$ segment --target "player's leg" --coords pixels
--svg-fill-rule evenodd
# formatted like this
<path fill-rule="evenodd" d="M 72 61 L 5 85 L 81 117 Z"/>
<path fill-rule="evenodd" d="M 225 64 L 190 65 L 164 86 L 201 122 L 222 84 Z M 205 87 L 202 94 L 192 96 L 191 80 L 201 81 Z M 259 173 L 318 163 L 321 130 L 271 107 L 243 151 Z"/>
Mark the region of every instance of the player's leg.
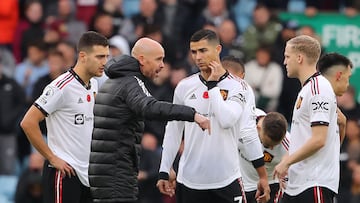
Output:
<path fill-rule="evenodd" d="M 46 160 L 44 164 L 42 177 L 43 191 L 43 202 L 46 203 L 52 203 L 56 202 L 55 195 L 55 179 L 56 169 L 54 168 L 49 166 L 49 162 Z"/>
<path fill-rule="evenodd" d="M 217 189 L 212 190 L 212 197 L 210 202 L 215 203 L 219 202 L 226 203 L 246 203 L 246 196 L 242 189 L 242 184 L 241 179 L 240 179 L 233 181 L 231 184 L 223 188 Z"/>
<path fill-rule="evenodd" d="M 257 203 L 256 198 L 255 200 L 256 191 L 255 189 L 255 191 L 247 192 L 245 192 L 247 203 Z"/>
<path fill-rule="evenodd" d="M 176 202 L 179 203 L 207 203 L 211 202 L 211 199 L 209 190 L 197 190 L 189 188 L 182 184 L 178 183 L 177 182 L 176 195 Z"/>
<path fill-rule="evenodd" d="M 313 203 L 311 202 L 318 203 L 333 203 L 334 201 L 334 192 L 326 188 L 317 186 L 318 187 L 314 187 L 307 189 L 304 193 L 304 198 L 306 198 L 306 202 Z"/>
<path fill-rule="evenodd" d="M 274 183 L 269 185 L 270 187 L 270 200 L 267 202 L 275 203 L 273 202 L 278 202 L 279 196 L 280 194 L 281 196 L 280 192 L 281 194 L 279 183 Z"/>

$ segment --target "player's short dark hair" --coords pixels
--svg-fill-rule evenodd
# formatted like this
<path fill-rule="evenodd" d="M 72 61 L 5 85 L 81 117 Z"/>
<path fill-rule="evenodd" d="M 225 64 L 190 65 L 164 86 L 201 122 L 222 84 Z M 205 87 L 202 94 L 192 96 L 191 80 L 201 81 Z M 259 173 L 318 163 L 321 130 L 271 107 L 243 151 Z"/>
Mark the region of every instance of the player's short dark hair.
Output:
<path fill-rule="evenodd" d="M 218 36 L 214 31 L 206 29 L 202 29 L 200 30 L 199 30 L 192 35 L 190 39 L 190 42 L 197 42 L 201 40 L 208 40 L 209 42 L 213 42 L 220 43 L 219 37 Z"/>
<path fill-rule="evenodd" d="M 233 63 L 234 64 L 238 64 L 240 69 L 240 70 L 237 71 L 242 71 L 240 72 L 245 73 L 245 68 L 244 64 L 240 58 L 230 55 L 226 56 L 224 56 L 221 60 L 221 62 L 225 69 L 229 68 L 230 67 L 234 67 Z"/>
<path fill-rule="evenodd" d="M 100 46 L 105 46 L 103 47 L 109 46 L 109 42 L 107 38 L 104 36 L 94 31 L 86 31 L 81 37 L 78 43 L 77 50 L 78 48 L 78 52 L 81 51 L 88 51 L 92 50 L 93 46 L 99 45 Z"/>
<path fill-rule="evenodd" d="M 280 142 L 284 137 L 286 133 L 287 129 L 287 121 L 285 117 L 281 114 L 277 112 L 269 112 L 264 118 L 262 123 L 262 127 L 263 131 L 267 136 L 271 138 L 272 141 L 276 142 Z"/>
<path fill-rule="evenodd" d="M 323 74 L 327 74 L 328 71 L 334 66 L 340 65 L 343 66 L 348 67 L 349 65 L 351 69 L 353 66 L 352 62 L 346 57 L 340 54 L 333 52 L 332 53 L 328 53 L 323 55 L 319 60 L 317 64 L 317 70 Z"/>

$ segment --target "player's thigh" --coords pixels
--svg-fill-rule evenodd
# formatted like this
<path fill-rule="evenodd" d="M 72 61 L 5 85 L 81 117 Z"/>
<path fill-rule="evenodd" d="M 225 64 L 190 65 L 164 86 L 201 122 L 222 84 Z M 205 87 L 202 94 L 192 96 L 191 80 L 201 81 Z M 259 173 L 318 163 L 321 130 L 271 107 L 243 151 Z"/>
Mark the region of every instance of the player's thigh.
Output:
<path fill-rule="evenodd" d="M 324 187 L 317 187 L 319 186 L 310 188 L 299 194 L 297 198 L 298 202 L 302 202 L 317 203 L 319 202 L 324 203 L 333 203 L 334 201 L 334 192 Z"/>
<path fill-rule="evenodd" d="M 60 171 L 50 166 L 47 161 L 44 166 L 43 175 L 43 185 L 44 203 L 80 203 L 78 202 L 90 203 L 91 199 L 84 201 L 81 199 L 83 195 L 82 187 L 85 187 L 81 183 L 77 176 L 73 177 L 64 177 L 60 172 Z M 83 198 L 86 199 L 88 198 Z"/>
<path fill-rule="evenodd" d="M 239 179 L 234 181 L 231 184 L 225 187 L 218 189 L 211 190 L 212 192 L 211 197 L 212 195 L 211 202 L 214 203 L 220 202 L 227 203 L 238 203 L 247 202 L 243 200 L 246 199 L 245 193 L 243 191 L 241 186 L 242 186 L 241 180 Z"/>
<path fill-rule="evenodd" d="M 296 196 L 290 196 L 285 193 L 282 198 L 280 202 L 283 203 L 300 203 L 304 202 L 311 203 L 334 203 L 334 192 L 326 188 L 322 187 L 312 187 L 307 189 L 298 195 Z"/>
<path fill-rule="evenodd" d="M 257 203 L 256 198 L 255 200 L 256 191 L 255 189 L 255 191 L 247 192 L 245 192 L 247 203 Z"/>
<path fill-rule="evenodd" d="M 209 203 L 211 198 L 209 190 L 197 190 L 189 188 L 182 184 L 178 183 L 177 182 L 176 193 L 176 203 Z"/>

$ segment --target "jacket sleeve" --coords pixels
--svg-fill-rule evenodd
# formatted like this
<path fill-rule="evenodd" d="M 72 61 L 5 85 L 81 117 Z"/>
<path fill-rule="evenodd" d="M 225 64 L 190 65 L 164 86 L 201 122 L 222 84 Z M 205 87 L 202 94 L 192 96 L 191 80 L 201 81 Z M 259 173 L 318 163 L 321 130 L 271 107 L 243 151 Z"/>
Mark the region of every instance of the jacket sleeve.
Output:
<path fill-rule="evenodd" d="M 129 108 L 139 116 L 146 119 L 153 120 L 165 120 L 169 121 L 173 120 L 190 121 L 194 121 L 195 109 L 187 106 L 182 105 L 174 104 L 167 102 L 159 101 L 152 97 L 141 80 L 135 77 L 132 77 L 124 90 L 124 98 Z"/>
<path fill-rule="evenodd" d="M 185 122 L 181 121 L 172 121 L 167 124 L 164 138 L 163 143 L 163 148 L 160 167 L 159 172 L 164 172 L 168 174 L 169 174 L 174 161 L 180 146 L 184 128 L 185 124 Z M 174 99 L 173 103 L 176 104 L 181 102 L 179 96 L 178 98 L 177 89 L 175 89 Z"/>

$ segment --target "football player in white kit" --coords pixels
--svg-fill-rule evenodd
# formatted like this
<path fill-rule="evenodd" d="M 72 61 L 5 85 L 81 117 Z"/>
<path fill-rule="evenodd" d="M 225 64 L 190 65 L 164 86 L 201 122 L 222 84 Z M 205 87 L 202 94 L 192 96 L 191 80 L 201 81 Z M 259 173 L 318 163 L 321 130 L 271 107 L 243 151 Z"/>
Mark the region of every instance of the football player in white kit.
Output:
<path fill-rule="evenodd" d="M 93 128 L 93 111 L 95 96 L 98 86 L 96 80 L 91 77 L 96 76 L 102 76 L 109 54 L 109 47 L 108 40 L 100 34 L 95 32 L 90 31 L 83 34 L 80 39 L 78 45 L 78 60 L 74 67 L 73 67 L 50 83 L 44 90 L 42 94 L 34 103 L 27 112 L 22 121 L 21 126 L 31 143 L 46 159 L 43 171 L 44 187 L 44 203 L 60 203 L 64 202 L 71 203 L 88 203 L 92 202 L 89 186 L 88 175 L 88 170 L 90 151 L 90 146 Z M 46 118 L 48 145 L 44 140 L 40 131 L 39 122 Z"/>
<path fill-rule="evenodd" d="M 317 63 L 320 56 L 321 49 L 320 44 L 316 39 L 305 35 L 301 35 L 291 39 L 287 42 L 284 54 L 285 56 L 284 65 L 286 65 L 287 73 L 288 77 L 294 78 L 298 78 L 301 83 L 302 87 L 298 95 L 294 108 L 290 135 L 291 133 L 289 152 L 275 168 L 275 176 L 282 178 L 288 173 L 288 182 L 282 200 L 283 203 L 317 202 L 332 203 L 334 200 L 334 195 L 338 192 L 339 180 L 339 172 L 340 136 L 339 131 L 342 131 L 337 124 L 338 120 L 337 110 L 336 95 L 341 94 L 340 89 L 346 90 L 348 85 L 352 66 L 350 60 L 339 60 L 337 56 L 334 61 L 332 57 L 322 58 L 318 63 L 321 74 L 317 71 Z M 332 80 L 325 77 L 327 71 Z"/>
<path fill-rule="evenodd" d="M 271 191 L 269 203 L 277 203 L 281 194 L 280 185 L 278 179 L 273 179 L 273 174 L 275 166 L 279 163 L 281 159 L 287 152 L 289 144 L 288 138 L 289 134 L 287 132 L 287 122 L 285 118 L 282 114 L 275 112 L 271 112 L 267 114 L 263 111 L 259 109 L 256 109 L 257 123 L 257 128 L 260 139 L 263 146 L 264 160 L 269 183 Z M 257 173 L 250 161 L 247 159 L 245 154 L 243 153 L 244 147 L 240 142 L 239 144 L 239 152 L 240 166 L 243 177 L 243 182 L 247 200 L 248 203 L 257 203 L 255 196 L 258 182 L 259 178 Z"/>
<path fill-rule="evenodd" d="M 211 131 L 204 131 L 192 123 L 180 121 L 172 121 L 168 123 L 164 139 L 159 181 L 157 185 L 162 193 L 170 195 L 175 194 L 169 179 L 170 171 L 181 141 L 184 130 L 184 149 L 180 159 L 177 177 L 176 195 L 178 203 L 225 203 L 246 202 L 240 180 L 241 176 L 239 162 L 237 145 L 240 126 L 249 127 L 248 131 L 243 132 L 242 141 L 247 144 L 247 151 L 256 166 L 264 166 L 262 149 L 256 132 L 255 115 L 255 99 L 250 86 L 244 81 L 239 82 L 222 67 L 219 56 L 221 47 L 218 37 L 215 32 L 208 30 L 200 30 L 193 35 L 190 40 L 191 55 L 201 71 L 181 81 L 175 89 L 174 103 L 187 105 L 195 108 L 197 112 L 209 117 L 211 124 Z M 268 182 L 260 188 L 267 190 Z M 261 201 L 266 195 L 262 195 L 259 199 Z"/>

